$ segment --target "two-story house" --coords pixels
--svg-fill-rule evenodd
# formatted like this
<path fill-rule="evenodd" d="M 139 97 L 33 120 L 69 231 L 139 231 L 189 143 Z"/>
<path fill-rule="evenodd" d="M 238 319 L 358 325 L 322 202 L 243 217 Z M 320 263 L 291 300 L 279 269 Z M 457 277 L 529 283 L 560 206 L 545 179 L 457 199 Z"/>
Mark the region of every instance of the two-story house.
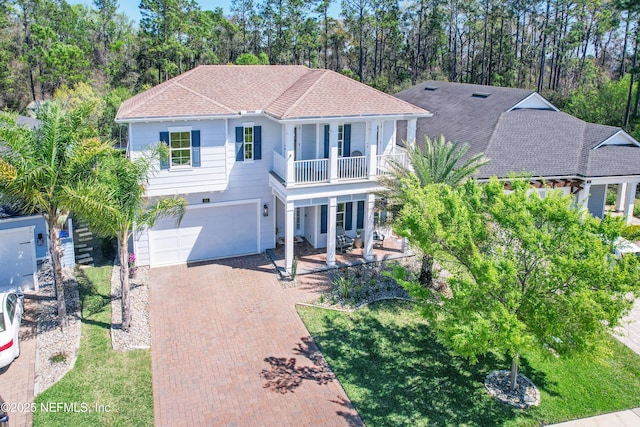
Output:
<path fill-rule="evenodd" d="M 244 66 L 223 65 L 198 67 L 131 98 L 121 105 L 115 121 L 128 126 L 128 155 L 134 158 L 150 145 L 160 141 L 168 145 L 169 155 L 148 183 L 147 198 L 180 195 L 188 201 L 188 209 L 179 227 L 173 219 L 161 219 L 151 230 L 137 234 L 133 242 L 139 265 L 159 266 L 256 253 L 275 247 L 277 240 L 284 240 L 286 269 L 292 269 L 295 237 L 303 237 L 316 248 L 327 248 L 327 265 L 335 265 L 336 231 L 340 227 L 353 236 L 358 228 L 363 230 L 365 257 L 372 258 L 375 193 L 379 188 L 378 177 L 388 171 L 388 161 L 405 156 L 395 142 L 397 125 L 402 121 L 408 141 L 415 141 L 417 119 L 431 115 L 427 111 L 329 70 L 310 69 L 304 66 Z"/>

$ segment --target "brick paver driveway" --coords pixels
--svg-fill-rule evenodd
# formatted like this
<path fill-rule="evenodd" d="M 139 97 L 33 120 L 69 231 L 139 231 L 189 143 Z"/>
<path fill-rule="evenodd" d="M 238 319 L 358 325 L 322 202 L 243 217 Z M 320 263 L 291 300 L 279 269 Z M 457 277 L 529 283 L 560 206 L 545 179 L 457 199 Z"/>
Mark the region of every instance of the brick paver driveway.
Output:
<path fill-rule="evenodd" d="M 269 263 L 262 254 L 195 266 L 176 266 L 150 270 L 150 307 L 152 338 L 152 359 L 155 424 L 159 426 L 170 425 L 299 426 L 320 425 L 324 426 L 363 425 L 339 384 L 325 366 L 295 310 L 290 298 L 279 285 Z"/>

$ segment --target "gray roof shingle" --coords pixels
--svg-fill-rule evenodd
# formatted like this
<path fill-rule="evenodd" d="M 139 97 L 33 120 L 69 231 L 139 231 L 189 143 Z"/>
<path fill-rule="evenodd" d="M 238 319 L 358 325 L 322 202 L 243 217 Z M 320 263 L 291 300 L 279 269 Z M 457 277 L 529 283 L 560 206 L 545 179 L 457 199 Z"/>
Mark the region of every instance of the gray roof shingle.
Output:
<path fill-rule="evenodd" d="M 399 98 L 431 111 L 434 117 L 418 119 L 416 139 L 424 146 L 424 135 L 433 138 L 444 135 L 447 140 L 457 141 L 470 145 L 466 158 L 481 152 L 491 161 L 478 172 L 478 178 L 487 178 L 495 175 L 503 179 L 513 172 L 525 172 L 535 177 L 581 176 L 590 177 L 607 176 L 640 175 L 640 147 L 624 146 L 606 146 L 592 149 L 623 130 L 614 127 L 588 123 L 568 114 L 551 109 L 511 109 L 517 104 L 536 92 L 527 90 L 443 82 L 427 81 L 396 94 Z M 485 97 L 475 97 L 474 93 L 490 94 Z M 399 129 L 399 137 L 406 135 L 406 131 Z"/>

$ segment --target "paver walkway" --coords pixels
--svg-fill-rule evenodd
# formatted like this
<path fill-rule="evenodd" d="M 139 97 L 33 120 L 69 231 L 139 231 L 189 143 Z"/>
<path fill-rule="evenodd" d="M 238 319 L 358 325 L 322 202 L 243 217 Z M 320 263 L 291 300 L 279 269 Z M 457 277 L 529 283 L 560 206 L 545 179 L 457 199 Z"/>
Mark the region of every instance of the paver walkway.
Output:
<path fill-rule="evenodd" d="M 7 368 L 0 370 L 0 394 L 13 410 L 9 412 L 9 426 L 14 427 L 30 427 L 32 423 L 32 411 L 27 409 L 29 404 L 34 402 L 35 353 L 36 349 L 36 323 L 37 299 L 35 293 L 26 293 L 24 301 L 25 307 L 20 333 L 20 347 L 21 355 Z"/>
<path fill-rule="evenodd" d="M 616 329 L 617 333 L 615 336 L 623 343 L 632 350 L 638 354 L 640 354 L 640 299 L 636 299 L 633 307 L 629 314 L 622 320 L 621 325 Z"/>
<path fill-rule="evenodd" d="M 152 359 L 155 426 L 197 425 L 272 426 L 336 426 L 345 425 L 358 426 L 363 424 L 337 380 L 330 380 L 330 371 L 326 368 L 297 313 L 290 297 L 279 285 L 270 262 L 263 254 L 194 266 L 179 266 L 151 269 L 149 278 L 152 342 Z"/>

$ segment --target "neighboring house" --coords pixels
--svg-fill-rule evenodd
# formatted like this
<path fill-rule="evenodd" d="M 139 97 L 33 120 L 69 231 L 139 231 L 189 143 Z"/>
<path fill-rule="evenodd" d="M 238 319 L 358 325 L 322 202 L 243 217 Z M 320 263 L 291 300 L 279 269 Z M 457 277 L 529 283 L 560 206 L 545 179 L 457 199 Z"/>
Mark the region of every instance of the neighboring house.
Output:
<path fill-rule="evenodd" d="M 37 261 L 48 257 L 47 230 L 45 219 L 41 215 L 25 216 L 6 207 L 0 206 L 0 266 L 0 290 L 18 288 L 25 290 L 38 290 L 37 269 Z"/>
<path fill-rule="evenodd" d="M 575 195 L 578 203 L 583 203 L 593 215 L 602 218 L 604 214 L 607 185 L 619 183 L 616 208 L 624 211 L 628 223 L 631 219 L 637 184 L 640 180 L 640 143 L 620 128 L 588 123 L 560 111 L 538 93 L 529 90 L 432 81 L 427 81 L 396 94 L 398 98 L 434 112 L 432 118 L 418 120 L 416 133 L 418 142 L 424 147 L 424 135 L 434 138 L 443 135 L 448 140 L 465 143 L 470 146 L 467 157 L 483 151 L 491 162 L 479 170 L 477 177 L 481 180 L 494 176 L 506 181 L 512 172 L 520 173 L 525 172 L 531 176 L 533 185 L 539 187 L 545 184 Z M 404 138 L 404 130 L 399 128 L 399 138 Z"/>
<path fill-rule="evenodd" d="M 412 139 L 418 118 L 430 116 L 427 111 L 329 70 L 310 69 L 304 66 L 201 66 L 133 97 L 122 104 L 116 117 L 116 122 L 128 125 L 129 156 L 135 158 L 148 146 L 160 140 L 169 146 L 170 156 L 149 181 L 147 197 L 180 195 L 188 201 L 188 208 L 180 226 L 172 219 L 161 220 L 150 231 L 136 234 L 134 249 L 139 265 L 161 266 L 261 252 L 275 246 L 278 239 L 285 243 L 285 266 L 290 271 L 293 261 L 295 236 L 305 237 L 315 248 L 327 248 L 327 265 L 335 264 L 336 228 L 341 227 L 353 236 L 357 229 L 364 229 L 365 257 L 372 258 L 374 203 L 378 177 L 385 172 L 389 160 L 404 155 L 395 143 L 397 122 L 404 122 Z"/>

